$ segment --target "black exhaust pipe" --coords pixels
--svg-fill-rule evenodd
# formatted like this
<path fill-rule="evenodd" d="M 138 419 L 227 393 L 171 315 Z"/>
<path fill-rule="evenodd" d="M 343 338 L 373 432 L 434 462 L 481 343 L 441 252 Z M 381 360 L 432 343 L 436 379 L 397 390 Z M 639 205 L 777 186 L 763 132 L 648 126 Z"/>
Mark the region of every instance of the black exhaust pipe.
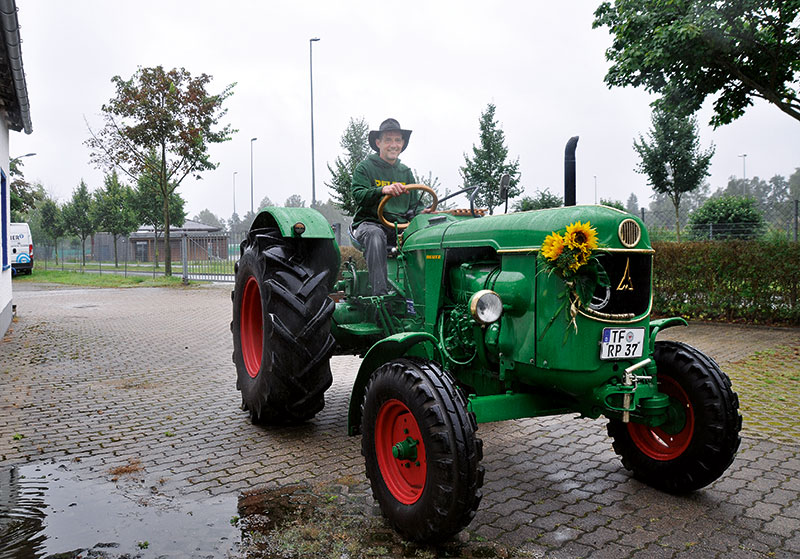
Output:
<path fill-rule="evenodd" d="M 567 142 L 565 150 L 565 163 L 564 203 L 565 206 L 576 206 L 576 164 L 575 153 L 579 136 L 574 136 Z"/>

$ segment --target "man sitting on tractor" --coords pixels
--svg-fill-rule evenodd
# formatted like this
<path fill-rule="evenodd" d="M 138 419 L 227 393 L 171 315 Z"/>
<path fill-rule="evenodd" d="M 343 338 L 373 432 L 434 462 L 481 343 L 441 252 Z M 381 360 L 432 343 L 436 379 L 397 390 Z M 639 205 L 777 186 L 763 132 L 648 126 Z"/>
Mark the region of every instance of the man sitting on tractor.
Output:
<path fill-rule="evenodd" d="M 372 154 L 358 165 L 353 173 L 352 194 L 358 207 L 353 222 L 355 240 L 362 245 L 373 295 L 384 295 L 388 293 L 387 261 L 387 246 L 396 244 L 396 232 L 387 228 L 379 221 L 377 209 L 381 199 L 387 195 L 392 197 L 385 207 L 385 213 L 390 214 L 395 222 L 402 223 L 410 219 L 419 203 L 420 195 L 418 191 L 408 191 L 405 186 L 415 183 L 411 169 L 399 161 L 398 155 L 407 147 L 412 130 L 403 130 L 397 120 L 390 118 L 382 122 L 378 130 L 369 131 L 369 144 L 378 154 Z"/>

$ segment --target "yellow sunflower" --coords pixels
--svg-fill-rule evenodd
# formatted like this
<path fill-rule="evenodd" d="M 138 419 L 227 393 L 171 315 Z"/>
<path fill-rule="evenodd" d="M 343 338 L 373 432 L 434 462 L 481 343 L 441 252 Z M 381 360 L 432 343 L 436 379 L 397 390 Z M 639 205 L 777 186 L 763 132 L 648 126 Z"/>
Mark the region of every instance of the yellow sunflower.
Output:
<path fill-rule="evenodd" d="M 597 231 L 592 227 L 590 222 L 582 223 L 578 221 L 566 227 L 566 233 L 564 236 L 564 241 L 569 248 L 580 250 L 584 255 L 588 256 L 592 251 L 598 247 L 597 238 Z"/>
<path fill-rule="evenodd" d="M 565 243 L 565 239 L 558 232 L 554 232 L 546 237 L 541 249 L 543 255 L 547 260 L 556 261 L 563 251 Z"/>
<path fill-rule="evenodd" d="M 589 252 L 582 249 L 574 252 L 574 261 L 569 264 L 569 268 L 574 272 L 587 263 L 589 258 Z"/>

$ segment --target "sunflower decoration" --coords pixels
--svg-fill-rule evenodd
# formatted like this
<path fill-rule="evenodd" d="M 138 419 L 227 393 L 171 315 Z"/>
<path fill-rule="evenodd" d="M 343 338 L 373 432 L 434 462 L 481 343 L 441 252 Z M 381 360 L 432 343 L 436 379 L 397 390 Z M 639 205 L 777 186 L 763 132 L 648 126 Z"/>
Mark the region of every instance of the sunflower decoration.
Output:
<path fill-rule="evenodd" d="M 544 330 L 543 335 L 561 312 L 569 307 L 569 324 L 573 326 L 577 334 L 577 324 L 575 320 L 579 309 L 584 308 L 588 305 L 598 285 L 605 287 L 609 284 L 608 276 L 598 262 L 596 256 L 599 249 L 597 230 L 588 222 L 577 221 L 567 226 L 564 232 L 554 231 L 546 237 L 540 252 L 540 259 L 544 262 L 543 270 L 557 274 L 564 282 L 568 289 L 564 295 L 566 299 Z"/>

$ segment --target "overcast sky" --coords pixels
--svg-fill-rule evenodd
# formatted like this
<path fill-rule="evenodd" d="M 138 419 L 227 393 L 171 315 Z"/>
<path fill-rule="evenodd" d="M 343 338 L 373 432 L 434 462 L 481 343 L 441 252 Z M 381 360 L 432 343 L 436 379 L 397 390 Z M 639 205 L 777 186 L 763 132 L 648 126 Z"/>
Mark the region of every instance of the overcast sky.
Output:
<path fill-rule="evenodd" d="M 401 160 L 421 174 L 434 173 L 444 189 L 460 187 L 459 168 L 479 136 L 478 120 L 488 103 L 495 103 L 511 157 L 519 157 L 526 195 L 545 188 L 563 196 L 563 158 L 565 142 L 573 135 L 580 136 L 577 152 L 578 203 L 594 203 L 596 182 L 599 197 L 626 201 L 633 192 L 646 207 L 651 194 L 645 176 L 637 174 L 633 139 L 649 130 L 652 98 L 642 90 L 609 88 L 602 82 L 608 66 L 603 54 L 611 41 L 606 29 L 590 28 L 599 0 L 560 2 L 459 2 L 199 1 L 18 0 L 23 56 L 34 132 L 11 134 L 11 157 L 33 152 L 38 155 L 24 159 L 26 179 L 41 182 L 55 198 L 65 202 L 83 177 L 92 191 L 102 185 L 103 173 L 90 165 L 86 122 L 100 128 L 100 106 L 113 96 L 112 75 L 130 78 L 139 66 L 184 67 L 193 74 L 212 74 L 211 93 L 237 82 L 226 119 L 238 132 L 231 141 L 211 147 L 212 160 L 220 164 L 198 181 L 186 179 L 179 188 L 191 217 L 205 208 L 227 219 L 233 210 L 234 171 L 237 211 L 241 214 L 250 209 L 250 138 L 255 137 L 253 174 L 255 206 L 266 195 L 279 205 L 293 193 L 311 201 L 309 38 L 319 37 L 313 48 L 316 199 L 329 199 L 327 164 L 341 154 L 339 139 L 351 117 L 364 117 L 374 130 L 385 117 L 394 117 L 414 132 Z M 747 177 L 789 176 L 800 164 L 800 123 L 766 103 L 756 102 L 743 118 L 716 130 L 707 125 L 711 111 L 700 111 L 701 145 L 716 144 L 709 180 L 712 190 L 743 174 L 743 153 Z"/>

